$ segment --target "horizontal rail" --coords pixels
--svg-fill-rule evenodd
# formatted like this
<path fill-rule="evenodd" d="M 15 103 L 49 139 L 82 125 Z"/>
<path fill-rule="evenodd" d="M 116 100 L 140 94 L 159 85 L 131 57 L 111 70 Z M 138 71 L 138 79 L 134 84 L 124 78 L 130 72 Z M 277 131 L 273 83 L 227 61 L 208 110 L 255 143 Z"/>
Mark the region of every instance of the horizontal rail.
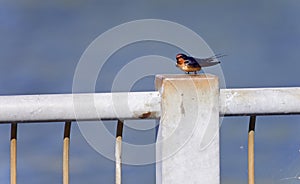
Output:
<path fill-rule="evenodd" d="M 155 118 L 159 117 L 160 109 L 160 96 L 158 92 L 134 92 L 130 93 L 104 93 L 82 94 L 65 94 L 43 95 L 30 95 L 8 96 L 0 96 L 0 122 L 38 122 L 45 121 L 49 122 L 56 121 L 72 121 L 76 120 L 81 121 L 87 121 L 103 119 L 103 120 L 118 119 L 136 119 Z"/>
<path fill-rule="evenodd" d="M 252 88 L 230 89 L 222 89 L 220 93 L 220 115 L 230 116 L 253 115 L 277 115 L 296 114 L 300 114 L 300 87 L 294 88 Z"/>
<path fill-rule="evenodd" d="M 104 93 L 82 94 L 27 95 L 9 96 L 0 96 L 0 122 L 38 122 L 45 121 L 49 122 L 56 121 L 72 121 L 76 120 L 81 121 L 97 120 L 124 119 L 149 119 L 160 118 L 160 113 L 161 109 L 160 105 L 161 99 L 159 92 L 131 92 L 129 93 Z M 242 89 L 221 89 L 219 102 L 220 104 L 220 115 L 225 116 L 258 115 L 300 114 L 300 88 L 244 88 Z"/>

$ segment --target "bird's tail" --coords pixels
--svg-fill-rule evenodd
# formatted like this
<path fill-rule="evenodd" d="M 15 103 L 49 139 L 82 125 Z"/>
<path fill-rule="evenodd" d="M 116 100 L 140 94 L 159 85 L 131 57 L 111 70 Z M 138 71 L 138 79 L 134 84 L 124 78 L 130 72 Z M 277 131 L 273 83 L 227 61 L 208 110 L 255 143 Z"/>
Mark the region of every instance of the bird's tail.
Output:
<path fill-rule="evenodd" d="M 220 54 L 222 53 L 211 56 L 212 59 L 215 59 L 227 56 L 226 54 Z"/>

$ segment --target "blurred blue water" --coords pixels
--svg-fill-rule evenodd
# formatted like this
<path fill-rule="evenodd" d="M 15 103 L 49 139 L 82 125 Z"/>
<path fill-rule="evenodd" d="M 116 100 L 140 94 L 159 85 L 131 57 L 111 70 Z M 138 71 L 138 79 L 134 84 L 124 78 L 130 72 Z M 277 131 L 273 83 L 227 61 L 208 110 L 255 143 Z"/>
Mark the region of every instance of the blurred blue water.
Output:
<path fill-rule="evenodd" d="M 0 95 L 55 93 L 71 93 L 74 72 L 81 55 L 87 47 L 98 35 L 111 28 L 127 21 L 146 18 L 164 19 L 176 22 L 188 27 L 200 35 L 216 53 L 225 53 L 229 56 L 221 61 L 227 87 L 245 87 L 300 86 L 299 74 L 300 62 L 300 24 L 298 20 L 300 16 L 300 2 L 295 0 L 279 1 L 239 1 L 235 0 L 223 1 L 180 1 L 132 1 L 128 2 L 118 1 L 51 1 L 47 2 L 27 1 L 22 2 L 2 0 L 0 4 Z M 298 183 L 300 148 L 298 132 L 300 127 L 299 116 L 274 116 L 272 117 L 259 117 L 257 121 L 256 142 L 256 171 L 257 183 Z M 61 173 L 62 123 L 47 125 L 34 124 L 20 125 L 18 148 L 19 183 L 61 183 Z M 247 117 L 224 118 L 221 128 L 221 183 L 246 183 L 247 175 Z M 75 124 L 72 128 L 71 155 L 71 183 L 112 183 L 114 179 L 114 163 L 101 156 L 89 146 L 81 135 Z M 157 43 L 150 43 L 142 45 L 134 45 L 123 49 L 109 60 L 102 77 L 97 83 L 96 92 L 109 91 L 114 76 L 118 70 L 128 62 L 136 57 L 151 54 L 155 54 L 173 58 L 177 51 L 176 48 Z M 124 183 L 155 183 L 155 165 L 146 166 L 124 166 Z M 0 125 L 0 183 L 9 183 L 9 125 Z M 134 90 L 154 90 L 153 77 L 136 84 Z M 144 131 L 144 143 L 154 141 L 153 137 L 155 130 Z M 133 142 L 140 133 L 127 129 L 127 142 Z M 113 123 L 107 123 L 107 127 L 114 129 Z"/>

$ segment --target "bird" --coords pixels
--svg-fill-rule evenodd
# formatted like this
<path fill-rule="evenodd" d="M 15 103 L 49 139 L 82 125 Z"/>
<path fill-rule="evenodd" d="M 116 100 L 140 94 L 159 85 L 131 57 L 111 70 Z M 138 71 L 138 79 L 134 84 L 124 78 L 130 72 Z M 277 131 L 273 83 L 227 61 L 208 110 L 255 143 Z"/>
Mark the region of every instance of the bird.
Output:
<path fill-rule="evenodd" d="M 202 67 L 206 67 L 216 65 L 220 63 L 217 59 L 226 55 L 219 54 L 206 58 L 197 58 L 190 56 L 185 55 L 185 54 L 180 53 L 176 55 L 176 61 L 177 59 L 176 67 L 178 67 L 182 70 L 188 74 L 191 72 L 194 72 L 194 74 L 197 74 L 197 71 L 200 71 Z"/>

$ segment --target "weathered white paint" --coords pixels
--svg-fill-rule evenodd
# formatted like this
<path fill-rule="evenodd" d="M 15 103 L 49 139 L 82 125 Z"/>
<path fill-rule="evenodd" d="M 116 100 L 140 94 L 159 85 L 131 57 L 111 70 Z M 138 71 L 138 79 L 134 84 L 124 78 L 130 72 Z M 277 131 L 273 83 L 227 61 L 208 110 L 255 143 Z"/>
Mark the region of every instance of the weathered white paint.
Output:
<path fill-rule="evenodd" d="M 161 103 L 162 109 L 157 142 L 156 156 L 157 160 L 157 172 L 156 184 L 162 184 L 203 183 L 216 184 L 220 183 L 220 177 L 219 168 L 220 164 L 219 159 L 219 92 L 218 78 L 216 76 L 206 75 L 163 75 L 156 77 L 156 81 L 157 87 L 161 95 Z"/>
<path fill-rule="evenodd" d="M 160 104 L 161 98 L 159 92 L 132 92 L 130 93 L 104 93 L 82 94 L 29 95 L 7 96 L 0 96 L 0 122 L 30 122 L 35 121 L 39 122 L 44 121 L 89 120 L 97 120 L 101 119 L 106 120 L 119 118 L 123 119 L 160 118 L 161 114 Z M 271 115 L 276 114 L 280 115 L 289 114 L 300 114 L 300 87 L 296 88 L 253 88 L 231 89 L 221 89 L 219 98 L 220 116 L 260 115 Z M 186 80 L 183 78 L 180 80 Z M 180 76 L 184 77 L 185 75 Z"/>
<path fill-rule="evenodd" d="M 230 115 L 234 116 L 243 115 L 254 115 L 252 114 L 261 115 L 271 115 L 276 114 L 280 115 L 289 114 L 300 114 L 300 88 L 299 87 L 295 88 L 253 88 L 231 89 L 221 89 L 220 94 L 220 115 Z"/>
<path fill-rule="evenodd" d="M 116 118 L 125 119 L 134 119 L 155 118 L 159 117 L 160 109 L 160 96 L 158 92 L 133 92 L 131 93 L 105 93 L 83 94 L 66 94 L 44 95 L 32 95 L 10 96 L 0 96 L 0 122 L 20 122 L 43 121 L 55 121 L 78 120 L 118 119 Z"/>

